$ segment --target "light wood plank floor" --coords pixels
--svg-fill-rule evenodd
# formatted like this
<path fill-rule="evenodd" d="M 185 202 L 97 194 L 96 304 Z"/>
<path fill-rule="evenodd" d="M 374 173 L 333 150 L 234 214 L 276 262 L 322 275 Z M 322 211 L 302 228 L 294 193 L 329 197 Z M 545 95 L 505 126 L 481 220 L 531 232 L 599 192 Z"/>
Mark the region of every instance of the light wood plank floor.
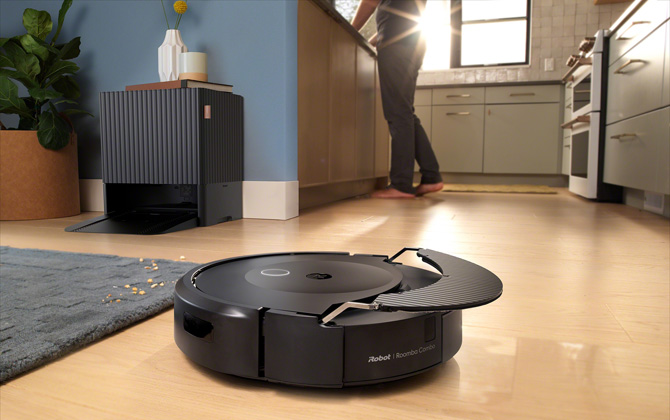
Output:
<path fill-rule="evenodd" d="M 2 420 L 23 419 L 416 419 L 668 419 L 670 414 L 670 294 L 670 225 L 667 219 L 622 205 L 589 202 L 562 190 L 558 195 L 440 193 L 410 201 L 354 199 L 306 211 L 291 221 L 243 220 L 159 236 L 76 234 L 62 231 L 68 225 L 97 215 L 91 213 L 68 219 L 1 223 L 1 245 L 140 257 L 177 259 L 183 255 L 190 261 L 205 262 L 245 254 L 304 250 L 391 254 L 405 246 L 427 247 L 467 259 L 495 272 L 504 282 L 504 295 L 493 304 L 464 311 L 464 344 L 454 359 L 423 375 L 383 385 L 337 390 L 302 389 L 242 379 L 211 372 L 192 364 L 173 343 L 172 311 L 168 311 L 5 384 L 0 389 L 0 416 Z M 423 266 L 418 260 L 408 257 L 405 263 Z"/>

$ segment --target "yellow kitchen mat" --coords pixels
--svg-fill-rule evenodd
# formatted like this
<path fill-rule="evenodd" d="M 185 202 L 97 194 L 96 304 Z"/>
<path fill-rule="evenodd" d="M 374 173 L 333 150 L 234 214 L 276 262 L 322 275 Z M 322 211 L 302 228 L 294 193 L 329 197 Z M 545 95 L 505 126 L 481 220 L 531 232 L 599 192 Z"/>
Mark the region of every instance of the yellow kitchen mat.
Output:
<path fill-rule="evenodd" d="M 537 194 L 556 194 L 557 190 L 545 185 L 526 185 L 522 184 L 510 185 L 497 185 L 475 184 L 445 184 L 442 192 L 467 192 L 490 193 L 514 193 Z"/>

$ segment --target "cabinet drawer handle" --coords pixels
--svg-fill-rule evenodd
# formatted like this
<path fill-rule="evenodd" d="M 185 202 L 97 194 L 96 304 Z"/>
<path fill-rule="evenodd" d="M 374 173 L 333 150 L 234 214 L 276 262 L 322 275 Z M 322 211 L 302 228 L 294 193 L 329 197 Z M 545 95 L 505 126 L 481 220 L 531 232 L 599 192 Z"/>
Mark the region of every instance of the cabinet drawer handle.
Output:
<path fill-rule="evenodd" d="M 572 147 L 568 144 L 569 145 L 564 145 L 564 148 L 568 148 Z"/>
<path fill-rule="evenodd" d="M 568 103 L 565 107 L 566 109 L 570 109 L 572 108 L 572 104 L 569 103 L 569 105 Z"/>
<path fill-rule="evenodd" d="M 623 134 L 613 135 L 609 138 L 614 139 L 621 141 L 629 141 L 638 136 L 634 133 L 621 133 Z"/>
<path fill-rule="evenodd" d="M 613 74 L 625 74 L 622 70 L 632 64 L 637 63 L 645 63 L 645 61 L 640 59 L 629 59 L 629 60 L 613 72 L 615 73 Z"/>
<path fill-rule="evenodd" d="M 510 97 L 528 96 L 535 96 L 535 93 L 531 92 L 527 92 L 525 93 L 510 93 Z"/>
<path fill-rule="evenodd" d="M 617 41 L 622 40 L 629 40 L 634 38 L 634 36 L 632 37 L 625 37 L 624 34 L 630 30 L 632 28 L 638 25 L 648 24 L 652 24 L 651 23 L 650 21 L 635 21 L 631 23 L 629 27 L 625 29 L 622 33 L 618 35 L 616 39 Z"/>
<path fill-rule="evenodd" d="M 469 94 L 461 94 L 459 95 L 453 94 L 449 95 L 446 95 L 446 98 L 468 98 L 472 96 Z"/>
<path fill-rule="evenodd" d="M 446 115 L 449 116 L 465 116 L 470 115 L 470 112 L 447 112 Z"/>

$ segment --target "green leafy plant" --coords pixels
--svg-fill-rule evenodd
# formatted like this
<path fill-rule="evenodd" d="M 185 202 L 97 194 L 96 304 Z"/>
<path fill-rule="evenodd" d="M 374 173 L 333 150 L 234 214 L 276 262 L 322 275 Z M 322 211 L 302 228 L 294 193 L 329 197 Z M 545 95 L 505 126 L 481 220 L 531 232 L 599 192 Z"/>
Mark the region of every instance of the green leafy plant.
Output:
<path fill-rule="evenodd" d="M 36 130 L 40 144 L 46 148 L 56 150 L 64 147 L 69 143 L 71 127 L 68 116 L 77 113 L 91 114 L 76 107 L 80 92 L 79 86 L 73 76 L 78 72 L 79 68 L 72 60 L 80 55 L 80 36 L 66 43 L 57 44 L 66 13 L 72 4 L 72 0 L 64 0 L 59 11 L 56 31 L 49 43 L 45 40 L 52 31 L 53 22 L 49 13 L 29 8 L 23 12 L 23 25 L 28 33 L 10 38 L 0 38 L 0 114 L 18 114 L 19 118 L 18 130 Z M 19 97 L 18 87 L 12 80 L 19 82 L 27 89 L 29 97 Z M 71 107 L 60 111 L 55 107 L 60 104 L 66 104 Z"/>

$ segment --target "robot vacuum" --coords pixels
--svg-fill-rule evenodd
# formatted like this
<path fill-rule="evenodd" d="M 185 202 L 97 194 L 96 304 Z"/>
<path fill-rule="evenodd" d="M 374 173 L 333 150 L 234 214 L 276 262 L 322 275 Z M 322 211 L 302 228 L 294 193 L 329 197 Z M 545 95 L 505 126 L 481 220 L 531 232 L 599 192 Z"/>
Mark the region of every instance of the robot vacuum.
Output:
<path fill-rule="evenodd" d="M 405 248 L 392 257 L 325 252 L 283 253 L 237 257 L 213 262 L 194 268 L 176 282 L 174 298 L 174 332 L 176 345 L 194 362 L 218 372 L 265 381 L 312 387 L 340 387 L 372 384 L 395 380 L 424 372 L 452 358 L 462 344 L 461 310 L 494 302 L 502 293 L 502 281 L 485 268 L 461 259 L 428 249 Z M 439 273 L 402 264 L 394 260 L 408 250 L 415 251 L 422 261 L 434 267 Z"/>

